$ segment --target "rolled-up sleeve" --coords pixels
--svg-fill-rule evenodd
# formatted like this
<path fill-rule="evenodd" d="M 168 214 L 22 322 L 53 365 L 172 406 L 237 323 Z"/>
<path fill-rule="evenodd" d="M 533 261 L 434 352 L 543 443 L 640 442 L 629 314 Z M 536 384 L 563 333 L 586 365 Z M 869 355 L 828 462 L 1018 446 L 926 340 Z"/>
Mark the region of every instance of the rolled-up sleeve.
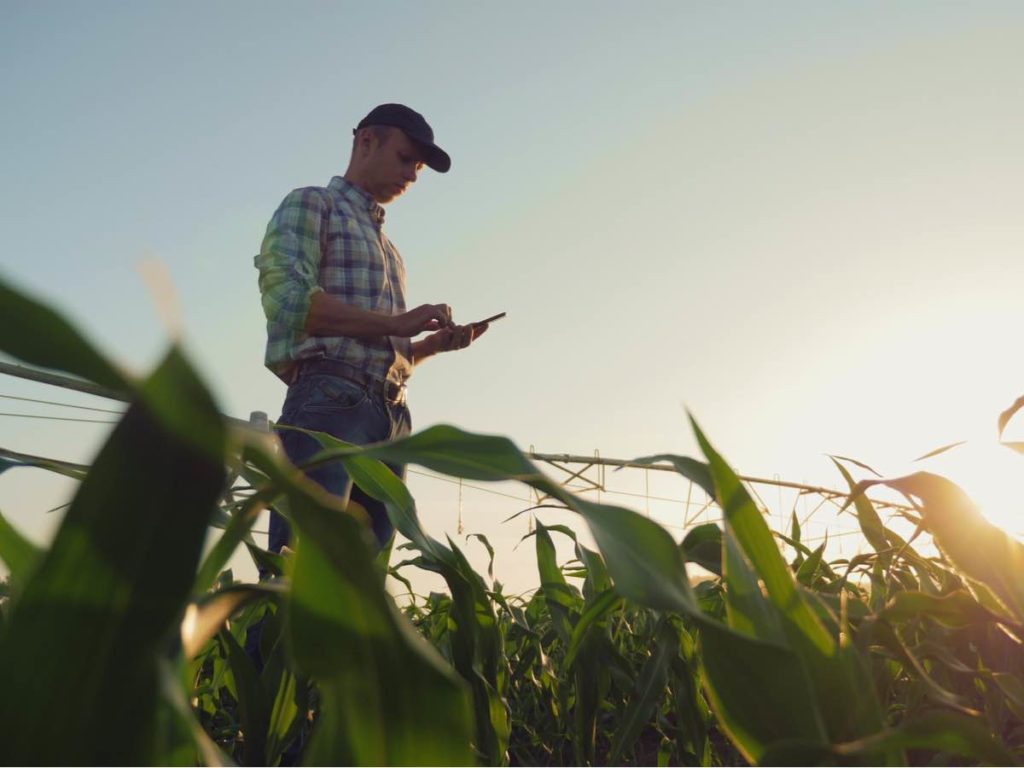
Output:
<path fill-rule="evenodd" d="M 321 256 L 321 230 L 326 204 L 321 191 L 315 188 L 296 189 L 286 196 L 270 220 L 259 254 L 254 260 L 259 272 L 259 284 L 264 312 L 270 327 L 275 327 L 289 335 L 304 333 L 312 294 L 321 290 L 318 279 Z"/>

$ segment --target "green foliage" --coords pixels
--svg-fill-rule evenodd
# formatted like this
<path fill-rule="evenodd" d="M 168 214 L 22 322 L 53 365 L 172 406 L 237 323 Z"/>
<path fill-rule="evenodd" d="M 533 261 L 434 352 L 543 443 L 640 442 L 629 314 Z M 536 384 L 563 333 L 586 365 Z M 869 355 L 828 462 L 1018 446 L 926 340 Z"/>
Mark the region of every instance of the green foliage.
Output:
<path fill-rule="evenodd" d="M 360 511 L 345 509 L 279 456 L 272 436 L 225 425 L 203 385 L 179 350 L 172 349 L 153 375 L 139 382 L 123 374 L 57 313 L 0 283 L 0 298 L 16 320 L 0 329 L 0 351 L 34 364 L 66 371 L 130 394 L 131 406 L 90 468 L 38 464 L 83 480 L 50 548 L 39 550 L 0 517 L 0 557 L 12 574 L 0 593 L 0 732 L 6 762 L 185 764 L 610 764 L 639 765 L 1016 763 L 1024 752 L 1024 547 L 980 518 L 960 489 L 932 474 L 856 483 L 841 458 L 835 460 L 870 552 L 828 563 L 825 546 L 808 548 L 795 517 L 787 534 L 773 531 L 739 478 L 694 423 L 704 460 L 665 454 L 638 459 L 636 464 L 667 463 L 715 496 L 724 514 L 722 525 L 696 526 L 679 542 L 643 514 L 575 496 L 542 474 L 508 439 L 439 426 L 395 442 L 363 448 L 314 432 L 323 449 L 307 466 L 340 460 L 367 494 L 384 502 L 411 555 L 390 567 L 390 549 L 378 555 Z M 578 515 L 594 535 L 597 551 L 582 546 L 571 527 L 537 525 L 534 538 L 539 587 L 528 595 L 509 595 L 475 571 L 456 542 L 432 539 L 421 527 L 413 497 L 383 462 L 416 464 L 464 479 L 524 482 Z M 921 512 L 911 520 L 935 539 L 941 555 L 927 558 L 884 523 L 863 491 L 881 482 L 914 498 Z M 258 548 L 249 532 L 258 513 L 271 505 L 296 529 L 295 551 L 275 556 Z M 387 573 L 405 582 L 408 567 L 441 574 L 448 589 L 397 606 L 384 587 Z M 270 579 L 260 584 L 238 584 L 224 567 L 236 551 L 246 551 Z M 575 557 L 559 562 L 556 538 L 569 538 Z M 1002 415 L 1000 429 L 1019 408 L 1021 400 Z M 204 558 L 204 539 L 220 530 Z M 787 563 L 779 540 L 796 553 Z"/>
<path fill-rule="evenodd" d="M 224 467 L 165 429 L 158 416 L 143 403 L 135 403 L 116 428 L 80 488 L 49 551 L 24 584 L 0 643 L 0 680 L 5 691 L 19 691 L 19 695 L 0 697 L 0 727 L 7 757 L 15 762 L 67 762 L 69 745 L 75 745 L 75 760 L 101 764 L 124 761 L 149 763 L 159 758 L 153 749 L 158 721 L 158 656 L 189 594 L 209 518 L 224 478 Z M 175 388 L 196 398 L 195 409 L 217 425 L 217 412 L 180 357 L 172 352 L 146 385 L 169 379 Z"/>

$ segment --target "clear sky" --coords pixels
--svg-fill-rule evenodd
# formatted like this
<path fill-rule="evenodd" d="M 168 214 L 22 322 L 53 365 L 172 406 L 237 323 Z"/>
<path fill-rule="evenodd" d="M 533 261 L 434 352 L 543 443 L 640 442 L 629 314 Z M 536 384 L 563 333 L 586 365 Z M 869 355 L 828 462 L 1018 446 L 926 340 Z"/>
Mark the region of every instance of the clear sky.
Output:
<path fill-rule="evenodd" d="M 658 452 L 696 453 L 684 411 L 690 408 L 720 450 L 742 473 L 840 485 L 824 453 L 851 455 L 895 474 L 917 455 L 955 439 L 992 440 L 996 415 L 1024 391 L 1021 288 L 1024 271 L 1024 4 L 1017 2 L 872 2 L 400 3 L 308 2 L 44 3 L 7 1 L 0 6 L 0 204 L 4 275 L 65 310 L 107 350 L 139 371 L 155 363 L 170 335 L 139 273 L 143 261 L 165 264 L 177 294 L 184 343 L 228 414 L 244 417 L 254 409 L 277 416 L 285 389 L 262 365 L 264 330 L 253 260 L 270 214 L 291 188 L 323 184 L 346 167 L 352 127 L 375 104 L 399 100 L 424 113 L 454 164 L 446 176 L 426 171 L 410 193 L 389 207 L 386 229 L 407 260 L 409 304 L 447 302 L 463 322 L 506 310 L 509 314 L 470 350 L 429 361 L 414 375 L 410 400 L 417 429 L 447 421 L 471 430 L 507 434 L 526 449 L 628 458 Z M 106 427 L 0 417 L 3 447 L 71 460 L 88 460 Z M 44 537 L 65 487 L 40 471 L 19 471 L 0 478 L 2 511 L 31 536 Z M 423 516 L 436 533 L 454 523 L 450 493 L 413 477 Z M 6 379 L 0 393 L 84 403 L 90 400 Z M 93 417 L 5 400 L 2 411 Z M 496 523 L 485 505 L 465 527 L 494 533 Z"/>

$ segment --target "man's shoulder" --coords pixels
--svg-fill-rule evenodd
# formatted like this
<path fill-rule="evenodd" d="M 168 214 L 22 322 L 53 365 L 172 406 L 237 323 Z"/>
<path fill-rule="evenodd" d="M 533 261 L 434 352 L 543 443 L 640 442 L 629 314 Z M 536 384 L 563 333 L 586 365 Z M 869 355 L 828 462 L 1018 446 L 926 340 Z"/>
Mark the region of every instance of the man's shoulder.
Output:
<path fill-rule="evenodd" d="M 305 207 L 311 205 L 323 205 L 328 206 L 331 204 L 333 197 L 331 190 L 325 187 L 319 186 L 307 186 L 293 189 L 284 198 L 281 205 L 302 205 Z"/>
<path fill-rule="evenodd" d="M 307 210 L 316 209 L 346 218 L 355 216 L 352 206 L 352 201 L 337 187 L 334 179 L 329 186 L 307 186 L 294 189 L 286 195 L 282 203 L 282 207 L 293 207 Z"/>

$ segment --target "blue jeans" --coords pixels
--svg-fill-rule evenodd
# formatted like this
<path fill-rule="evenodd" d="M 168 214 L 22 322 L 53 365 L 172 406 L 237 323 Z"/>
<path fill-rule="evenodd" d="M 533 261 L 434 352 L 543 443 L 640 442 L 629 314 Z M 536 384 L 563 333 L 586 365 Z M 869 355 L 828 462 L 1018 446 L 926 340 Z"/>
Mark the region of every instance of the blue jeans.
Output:
<path fill-rule="evenodd" d="M 325 432 L 344 441 L 361 445 L 395 439 L 410 434 L 411 418 L 407 405 L 387 402 L 380 394 L 372 394 L 357 383 L 325 373 L 307 371 L 289 387 L 279 424 Z M 367 495 L 353 483 L 341 462 L 337 461 L 308 472 L 307 476 L 347 504 L 351 499 L 363 506 L 369 513 L 379 549 L 384 547 L 395 532 L 383 504 Z M 310 458 L 322 448 L 314 438 L 293 430 L 281 430 L 279 434 L 288 457 L 296 466 Z M 269 531 L 269 550 L 277 552 L 290 541 L 290 527 L 284 518 L 272 510 Z M 387 465 L 395 474 L 405 480 L 405 465 Z"/>

